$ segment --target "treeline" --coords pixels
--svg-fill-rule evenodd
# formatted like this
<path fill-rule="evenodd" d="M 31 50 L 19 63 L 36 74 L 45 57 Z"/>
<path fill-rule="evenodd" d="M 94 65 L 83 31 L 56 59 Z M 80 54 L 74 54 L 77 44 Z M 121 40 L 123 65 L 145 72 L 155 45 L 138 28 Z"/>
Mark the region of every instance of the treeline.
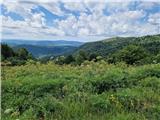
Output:
<path fill-rule="evenodd" d="M 102 57 L 97 55 L 98 54 L 92 53 L 88 55 L 87 56 L 86 52 L 81 50 L 80 52 L 79 50 L 79 53 L 75 55 L 61 56 L 57 57 L 54 59 L 52 60 L 57 64 L 61 64 L 59 65 L 67 64 L 76 65 L 80 65 L 85 61 L 92 61 L 96 62 L 102 59 Z"/>
<path fill-rule="evenodd" d="M 112 38 L 105 40 L 95 42 L 87 43 L 79 47 L 73 54 L 66 57 L 62 56 L 56 59 L 56 63 L 61 64 L 67 64 L 69 63 L 79 65 L 83 63 L 85 61 L 92 61 L 96 62 L 103 59 L 105 61 L 112 64 L 115 64 L 119 62 L 123 62 L 130 65 L 140 65 L 149 64 L 160 63 L 160 35 L 146 35 L 148 36 L 138 37 L 120 37 Z M 71 59 L 71 60 L 68 59 L 72 58 Z"/>
<path fill-rule="evenodd" d="M 30 59 L 35 60 L 33 56 L 24 48 L 19 48 L 19 49 L 14 51 L 11 47 L 6 44 L 1 44 L 1 59 L 2 65 L 13 65 L 11 66 L 18 65 L 22 65 L 26 63 L 26 61 Z"/>
<path fill-rule="evenodd" d="M 83 50 L 79 51 L 79 53 L 75 55 L 62 56 L 58 57 L 55 60 L 54 58 L 54 62 L 61 65 L 63 64 L 67 64 L 80 65 L 85 61 L 92 61 L 96 62 L 102 60 L 103 60 L 109 63 L 114 64 L 121 62 L 123 62 L 130 65 L 140 65 L 149 64 L 160 63 L 160 50 L 158 53 L 154 54 L 146 49 L 142 46 L 138 46 L 138 45 L 131 44 L 131 45 L 126 46 L 122 48 L 122 49 L 111 54 L 106 57 L 103 57 L 101 56 L 96 53 L 92 53 L 88 54 L 84 51 Z"/>
<path fill-rule="evenodd" d="M 125 62 L 126 64 L 135 65 L 142 65 L 147 64 L 160 63 L 160 51 L 156 53 L 153 53 L 153 51 L 149 51 L 145 48 L 143 46 L 133 45 L 129 45 L 120 50 L 110 55 L 109 56 L 107 59 L 108 62 L 110 63 Z"/>
<path fill-rule="evenodd" d="M 86 61 L 92 61 L 97 62 L 101 60 L 103 60 L 111 64 L 115 64 L 121 62 L 123 62 L 130 65 L 140 65 L 149 64 L 160 63 L 160 51 L 158 52 L 148 51 L 145 47 L 138 45 L 133 44 L 126 46 L 125 46 L 121 49 L 105 57 L 100 56 L 98 53 L 89 53 L 89 54 L 82 50 L 81 50 L 76 54 L 64 56 L 52 57 L 48 57 L 40 59 L 35 59 L 25 48 L 21 48 L 15 51 L 10 47 L 6 44 L 2 44 L 1 47 L 1 61 L 5 63 L 9 62 L 7 63 L 10 65 L 21 65 L 25 64 L 28 60 L 32 60 L 41 62 L 42 63 L 47 63 L 48 61 L 52 61 L 57 64 L 61 65 L 66 64 L 76 65 L 80 65 Z"/>

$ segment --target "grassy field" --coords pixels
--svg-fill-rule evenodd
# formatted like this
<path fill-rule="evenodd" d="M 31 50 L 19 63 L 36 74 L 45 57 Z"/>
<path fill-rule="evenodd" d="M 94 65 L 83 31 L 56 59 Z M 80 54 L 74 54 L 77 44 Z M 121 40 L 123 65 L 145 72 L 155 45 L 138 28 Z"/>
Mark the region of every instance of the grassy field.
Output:
<path fill-rule="evenodd" d="M 140 66 L 127 66 L 126 64 L 120 63 L 116 65 L 108 64 L 102 61 L 96 63 L 92 62 L 86 62 L 80 66 L 75 66 L 65 65 L 61 66 L 53 64 L 54 63 L 42 64 L 38 63 L 32 64 L 31 63 L 23 66 L 7 67 L 2 67 L 2 120 L 159 120 L 160 116 L 160 64 L 155 64 Z"/>

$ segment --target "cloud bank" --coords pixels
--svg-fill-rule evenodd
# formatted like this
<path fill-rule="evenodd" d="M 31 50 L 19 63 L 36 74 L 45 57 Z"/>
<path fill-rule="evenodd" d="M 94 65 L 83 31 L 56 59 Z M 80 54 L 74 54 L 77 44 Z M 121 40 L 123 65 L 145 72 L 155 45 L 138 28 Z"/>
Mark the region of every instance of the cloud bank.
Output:
<path fill-rule="evenodd" d="M 136 1 L 116 2 L 109 1 L 107 2 L 102 1 L 98 2 L 96 1 L 92 2 L 88 1 L 72 2 L 73 1 L 68 2 L 58 1 L 58 0 L 53 2 L 49 1 L 45 2 L 41 1 L 17 0 L 13 2 L 7 1 L 1 3 L 1 13 L 0 17 L 2 21 L 2 29 L 1 31 L 3 39 L 8 39 L 12 38 L 17 39 L 32 39 L 43 40 L 67 39 L 89 41 L 99 40 L 104 38 L 118 36 L 139 36 L 151 34 L 158 34 L 159 30 L 158 26 L 160 23 L 160 11 L 159 7 L 160 3 L 155 1 L 141 2 Z"/>

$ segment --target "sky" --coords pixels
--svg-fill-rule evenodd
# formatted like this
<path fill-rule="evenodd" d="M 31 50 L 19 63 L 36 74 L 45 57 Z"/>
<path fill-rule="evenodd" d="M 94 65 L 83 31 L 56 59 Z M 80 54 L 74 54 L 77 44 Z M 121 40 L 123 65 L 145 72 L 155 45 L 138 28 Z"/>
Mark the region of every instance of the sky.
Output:
<path fill-rule="evenodd" d="M 2 29 L 0 30 L 2 39 L 14 39 L 37 40 L 68 40 L 83 41 L 81 42 L 87 41 L 87 42 L 99 40 L 112 37 L 121 36 L 125 37 L 132 36 L 140 36 L 156 34 L 160 33 L 160 17 L 160 0 L 146 0 L 142 1 L 136 0 L 122 0 L 105 0 L 77 0 L 79 2 L 74 2 L 75 0 L 13 0 L 5 0 L 0 2 L 1 11 L 0 16 Z"/>

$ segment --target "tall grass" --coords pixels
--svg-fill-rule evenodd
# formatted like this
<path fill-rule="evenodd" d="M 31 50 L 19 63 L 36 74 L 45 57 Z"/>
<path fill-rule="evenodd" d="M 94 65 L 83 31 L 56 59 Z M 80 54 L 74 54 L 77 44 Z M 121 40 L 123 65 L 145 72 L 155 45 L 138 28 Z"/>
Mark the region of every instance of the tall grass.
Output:
<path fill-rule="evenodd" d="M 38 63 L 34 64 L 28 64 L 23 66 L 5 67 L 2 68 L 2 120 L 13 120 L 17 119 L 22 120 L 49 120 L 53 119 L 60 120 L 128 120 L 158 120 L 160 116 L 160 64 L 155 64 L 140 66 L 128 66 L 125 64 L 121 64 L 114 65 L 105 63 L 104 60 L 96 63 L 92 62 L 86 62 L 80 66 L 61 65 L 56 65 L 50 62 L 47 64 L 42 64 Z"/>

